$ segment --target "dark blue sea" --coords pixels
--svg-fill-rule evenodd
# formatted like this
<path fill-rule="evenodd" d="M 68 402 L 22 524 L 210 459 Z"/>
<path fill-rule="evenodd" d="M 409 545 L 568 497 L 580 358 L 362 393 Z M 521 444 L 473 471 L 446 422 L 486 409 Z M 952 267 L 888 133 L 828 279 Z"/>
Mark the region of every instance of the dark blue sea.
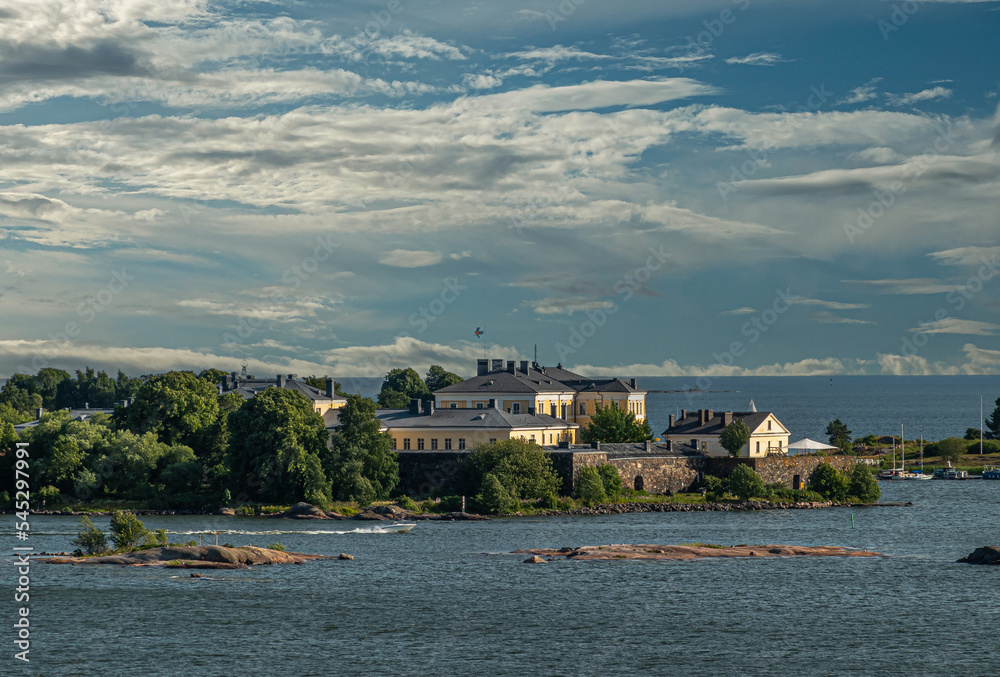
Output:
<path fill-rule="evenodd" d="M 80 567 L 35 563 L 31 570 L 31 664 L 13 662 L 15 567 L 7 566 L 1 674 L 8 675 L 415 675 L 994 675 L 997 671 L 1000 569 L 954 563 L 980 545 L 1000 544 L 1000 481 L 884 483 L 884 501 L 913 501 L 913 507 L 721 513 L 674 513 L 418 524 L 408 535 L 341 533 L 359 523 L 282 521 L 261 518 L 183 517 L 146 518 L 148 527 L 169 529 L 174 540 L 202 537 L 236 545 L 282 543 L 291 550 L 326 554 L 351 553 L 356 559 L 214 572 L 209 580 L 162 568 Z M 677 562 L 563 561 L 528 566 L 512 549 L 624 543 L 831 544 L 880 551 L 885 558 L 732 559 Z M 30 543 L 38 549 L 67 549 L 77 522 L 73 518 L 34 516 Z M 9 515 L 2 531 L 7 553 L 15 543 Z"/>

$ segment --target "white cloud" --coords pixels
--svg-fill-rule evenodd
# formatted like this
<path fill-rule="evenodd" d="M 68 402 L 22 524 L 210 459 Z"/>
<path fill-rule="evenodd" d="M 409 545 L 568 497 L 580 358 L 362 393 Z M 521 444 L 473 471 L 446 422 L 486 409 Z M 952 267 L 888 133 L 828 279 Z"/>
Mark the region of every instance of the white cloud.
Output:
<path fill-rule="evenodd" d="M 588 365 L 572 367 L 573 371 L 592 377 L 625 376 L 645 376 L 649 377 L 686 376 L 694 377 L 701 376 L 717 377 L 726 376 L 788 376 L 833 375 L 848 373 L 848 368 L 842 360 L 835 358 L 810 358 L 795 362 L 779 363 L 749 368 L 716 364 L 706 367 L 699 365 L 682 366 L 674 360 L 666 360 L 659 364 L 639 363 L 607 367 Z"/>
<path fill-rule="evenodd" d="M 583 84 L 558 87 L 536 85 L 524 89 L 481 97 L 475 104 L 498 108 L 513 108 L 537 112 L 554 112 L 578 110 L 589 110 L 609 107 L 646 106 L 674 100 L 714 94 L 718 91 L 715 87 L 687 78 L 666 78 L 653 80 L 609 81 L 599 80 Z"/>
<path fill-rule="evenodd" d="M 927 255 L 937 260 L 936 262 L 944 265 L 965 266 L 979 266 L 985 264 L 992 267 L 997 266 L 997 259 L 1000 255 L 1000 246 L 983 247 L 979 246 L 969 246 L 934 252 Z"/>
<path fill-rule="evenodd" d="M 524 302 L 532 308 L 534 313 L 545 315 L 561 314 L 570 315 L 576 312 L 611 309 L 616 305 L 612 301 L 590 299 L 583 297 L 571 297 L 567 298 L 548 298 Z"/>
<path fill-rule="evenodd" d="M 915 328 L 911 328 L 910 331 L 928 334 L 955 334 L 989 336 L 1000 334 L 1000 325 L 979 321 L 955 318 L 943 318 L 945 319 L 927 323 Z"/>
<path fill-rule="evenodd" d="M 867 163 L 886 164 L 897 163 L 904 160 L 906 157 L 890 148 L 884 147 L 872 147 L 853 152 L 847 156 L 849 160 L 860 161 Z"/>
<path fill-rule="evenodd" d="M 771 66 L 788 61 L 779 54 L 771 52 L 755 52 L 742 57 L 731 57 L 724 60 L 728 64 Z"/>
<path fill-rule="evenodd" d="M 871 286 L 886 294 L 913 295 L 931 295 L 953 291 L 956 287 L 952 285 L 943 284 L 936 280 L 927 278 L 912 278 L 906 279 L 860 280 L 844 280 L 844 282 Z"/>
<path fill-rule="evenodd" d="M 911 105 L 923 101 L 927 101 L 950 98 L 953 93 L 951 89 L 938 86 L 933 88 L 923 90 L 919 92 L 896 95 L 891 94 L 887 95 L 890 104 L 900 106 Z"/>
<path fill-rule="evenodd" d="M 892 375 L 989 375 L 1000 374 L 1000 351 L 980 348 L 969 342 L 962 347 L 965 361 L 960 364 L 951 364 L 941 361 L 930 361 L 919 354 L 904 356 L 889 354 L 879 354 L 877 360 L 881 368 L 881 373 Z"/>
<path fill-rule="evenodd" d="M 876 90 L 876 86 L 883 78 L 875 78 L 864 85 L 854 88 L 846 98 L 839 103 L 852 104 L 863 103 L 878 97 Z"/>
<path fill-rule="evenodd" d="M 838 316 L 828 311 L 823 311 L 812 315 L 809 318 L 817 322 L 827 324 L 840 324 L 863 325 L 875 324 L 870 321 L 863 320 Z"/>
<path fill-rule="evenodd" d="M 447 370 L 462 375 L 470 376 L 477 359 L 482 358 L 482 344 L 477 341 L 460 341 L 453 345 L 446 345 L 422 341 L 416 338 L 399 336 L 389 344 L 372 346 L 355 346 L 331 349 L 321 354 L 334 374 L 361 377 L 382 377 L 389 369 L 412 367 L 422 374 L 433 364 L 441 365 Z M 489 348 L 491 358 L 516 360 L 527 358 L 514 348 L 491 344 Z"/>
<path fill-rule="evenodd" d="M 389 266 L 404 268 L 415 268 L 431 266 L 438 264 L 443 258 L 441 252 L 419 251 L 413 251 L 400 249 L 396 249 L 388 252 L 379 259 L 379 263 Z"/>
<path fill-rule="evenodd" d="M 867 304 L 851 303 L 828 301 L 797 296 L 788 300 L 789 305 L 806 305 L 817 306 L 829 309 L 838 310 L 848 310 L 861 309 L 871 307 Z"/>
<path fill-rule="evenodd" d="M 740 307 L 738 308 L 722 312 L 721 315 L 739 315 L 752 314 L 756 312 L 754 308 L 750 307 Z"/>
<path fill-rule="evenodd" d="M 480 90 L 493 89 L 504 84 L 502 79 L 494 75 L 478 73 L 477 74 L 467 73 L 463 77 L 463 82 L 468 89 Z"/>

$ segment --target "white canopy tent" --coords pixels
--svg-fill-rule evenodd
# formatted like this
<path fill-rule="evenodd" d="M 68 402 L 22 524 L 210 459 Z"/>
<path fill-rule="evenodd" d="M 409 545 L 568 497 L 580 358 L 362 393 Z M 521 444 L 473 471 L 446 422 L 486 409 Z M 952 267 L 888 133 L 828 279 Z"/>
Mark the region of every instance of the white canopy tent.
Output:
<path fill-rule="evenodd" d="M 807 438 L 804 438 L 794 443 L 790 443 L 787 448 L 789 454 L 808 453 L 823 450 L 835 450 L 837 447 L 826 444 Z"/>

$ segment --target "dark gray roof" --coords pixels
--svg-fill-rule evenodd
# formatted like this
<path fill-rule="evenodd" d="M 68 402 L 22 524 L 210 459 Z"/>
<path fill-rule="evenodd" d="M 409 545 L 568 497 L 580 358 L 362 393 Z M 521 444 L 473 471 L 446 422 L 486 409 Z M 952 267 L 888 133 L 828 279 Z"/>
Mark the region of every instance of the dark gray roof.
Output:
<path fill-rule="evenodd" d="M 645 393 L 640 388 L 633 388 L 626 382 L 620 379 L 589 379 L 559 367 L 532 367 L 525 373 L 518 369 L 513 373 L 507 370 L 495 370 L 487 373 L 435 391 L 434 395 L 482 392 L 486 394 L 494 392 L 511 393 L 535 393 L 577 391 Z"/>
<path fill-rule="evenodd" d="M 379 409 L 375 413 L 386 427 L 429 428 L 542 428 L 560 427 L 568 429 L 579 428 L 577 424 L 544 414 L 512 414 L 496 408 L 446 408 L 435 410 L 433 414 L 412 414 L 409 409 Z M 339 410 L 328 412 L 327 419 L 328 427 L 339 425 Z"/>
<path fill-rule="evenodd" d="M 64 409 L 55 411 L 66 411 L 69 413 L 71 420 L 85 421 L 91 416 L 98 414 L 114 414 L 114 408 L 78 408 L 76 409 Z M 37 419 L 16 425 L 14 427 L 16 431 L 21 431 L 25 429 L 37 426 L 40 421 Z M 54 412 L 44 412 L 47 413 L 56 413 Z"/>
<path fill-rule="evenodd" d="M 702 455 L 699 451 L 687 444 L 675 442 L 668 444 L 664 442 L 651 442 L 648 452 L 643 441 L 635 443 L 601 443 L 600 448 L 596 449 L 589 445 L 572 445 L 568 447 L 545 447 L 553 451 L 593 452 L 606 454 L 608 458 L 632 458 L 675 457 L 693 455 Z"/>
<path fill-rule="evenodd" d="M 259 392 L 269 387 L 277 387 L 276 379 L 249 379 L 238 382 L 238 387 L 228 392 L 237 392 L 245 399 L 251 399 Z M 312 401 L 320 400 L 331 401 L 325 391 L 320 390 L 302 381 L 296 380 L 285 380 L 283 388 L 289 390 L 299 392 Z M 335 395 L 332 401 L 347 401 Z"/>
<path fill-rule="evenodd" d="M 701 423 L 699 411 L 689 413 L 686 417 L 675 422 L 674 426 L 663 431 L 663 435 L 687 435 L 704 436 L 720 434 L 724 428 L 722 421 L 723 412 L 713 412 L 713 416 L 705 424 Z M 741 419 L 752 432 L 763 423 L 772 412 L 731 412 L 734 420 Z"/>

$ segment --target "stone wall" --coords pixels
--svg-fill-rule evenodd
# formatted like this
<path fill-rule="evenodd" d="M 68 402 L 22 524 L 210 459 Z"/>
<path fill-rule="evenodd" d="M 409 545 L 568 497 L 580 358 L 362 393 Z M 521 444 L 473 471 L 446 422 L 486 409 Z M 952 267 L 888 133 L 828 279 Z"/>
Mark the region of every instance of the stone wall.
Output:
<path fill-rule="evenodd" d="M 838 456 L 819 457 L 815 456 L 796 455 L 792 456 L 753 458 L 711 458 L 706 469 L 707 473 L 721 477 L 728 477 L 737 464 L 749 465 L 760 475 L 766 484 L 780 483 L 789 488 L 794 488 L 793 481 L 797 477 L 806 485 L 818 465 L 828 463 L 841 472 L 848 473 L 855 462 L 854 457 Z"/>
<path fill-rule="evenodd" d="M 707 457 L 627 457 L 625 458 L 611 458 L 607 462 L 617 468 L 627 488 L 642 489 L 652 494 L 674 493 L 686 490 L 696 482 L 700 473 L 705 472 Z"/>
<path fill-rule="evenodd" d="M 596 466 L 607 463 L 607 454 L 599 451 L 554 451 L 550 452 L 554 469 L 563 482 L 560 491 L 560 495 L 572 495 L 582 469 L 588 466 Z"/>

